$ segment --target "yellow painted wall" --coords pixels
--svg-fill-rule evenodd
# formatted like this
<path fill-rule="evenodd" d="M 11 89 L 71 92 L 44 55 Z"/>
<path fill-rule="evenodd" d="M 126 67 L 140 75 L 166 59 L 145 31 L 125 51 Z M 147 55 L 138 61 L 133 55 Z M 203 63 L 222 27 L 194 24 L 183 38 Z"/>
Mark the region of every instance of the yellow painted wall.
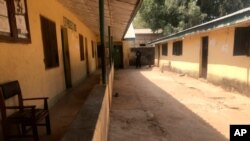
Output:
<path fill-rule="evenodd" d="M 233 56 L 234 40 L 234 34 L 235 28 L 233 27 L 228 27 L 230 28 L 226 28 L 215 31 L 210 33 L 209 54 L 208 79 L 209 77 L 214 78 L 214 76 L 219 76 L 225 78 L 238 80 L 242 82 L 248 82 L 249 80 L 249 71 L 248 73 L 250 66 L 250 58 L 246 56 Z"/>
<path fill-rule="evenodd" d="M 170 43 L 168 49 L 168 54 L 166 55 L 162 55 L 162 44 L 158 45 L 160 46 L 159 51 L 160 53 L 159 54 L 160 56 L 159 67 L 162 69 L 166 67 L 169 67 L 170 66 L 171 54 L 169 51 L 170 51 Z M 158 49 L 156 49 L 156 55 L 155 53 L 156 57 L 156 64 L 158 60 L 158 58 L 157 60 L 158 56 Z"/>
<path fill-rule="evenodd" d="M 159 58 L 159 51 L 160 51 L 161 54 L 161 51 L 160 50 L 162 49 L 160 48 L 160 50 L 159 50 L 158 46 L 161 46 L 160 44 L 159 45 L 155 45 L 155 59 L 154 59 L 154 62 L 156 67 L 157 66 L 157 67 L 161 67 L 159 66 L 158 61 L 160 63 L 161 58 L 160 59 L 158 59 Z"/>
<path fill-rule="evenodd" d="M 200 45 L 199 36 L 198 38 L 194 36 L 195 37 L 188 37 L 180 39 L 178 39 L 183 41 L 183 47 L 182 54 L 181 56 L 177 56 L 172 54 L 173 50 L 173 42 L 179 40 L 169 41 L 168 42 L 168 56 L 162 55 L 162 51 L 160 53 L 161 58 L 160 63 L 160 68 L 165 67 L 167 66 L 173 69 L 179 70 L 193 75 L 196 77 L 198 77 L 199 71 L 199 60 L 200 54 L 199 56 L 200 49 Z M 162 48 L 161 46 L 160 50 L 162 50 Z"/>
<path fill-rule="evenodd" d="M 0 83 L 15 80 L 19 80 L 21 85 L 24 97 L 29 97 L 48 96 L 51 100 L 66 89 L 65 86 L 63 60 L 61 38 L 61 27 L 63 24 L 63 15 L 75 23 L 77 27 L 77 32 L 68 29 L 69 48 L 70 52 L 72 80 L 73 86 L 86 77 L 86 58 L 84 61 L 80 61 L 79 43 L 79 38 L 78 34 L 80 33 L 88 39 L 88 46 L 90 70 L 92 72 L 96 69 L 95 58 L 92 58 L 91 40 L 96 42 L 97 38 L 95 34 L 74 15 L 61 5 L 58 1 L 54 0 L 28 0 L 27 3 L 29 22 L 30 25 L 31 39 L 32 40 L 30 44 L 10 43 L 6 43 L 0 42 Z M 58 47 L 58 51 L 60 66 L 52 69 L 45 70 L 45 66 L 43 61 L 44 57 L 43 52 L 43 46 L 41 34 L 40 15 L 42 15 L 56 22 L 56 28 Z"/>
<path fill-rule="evenodd" d="M 134 45 L 134 41 L 132 40 L 126 40 L 128 41 L 123 41 L 123 58 L 124 68 L 128 68 L 129 66 L 129 60 L 133 57 L 134 57 L 130 50 L 133 46 Z"/>
<path fill-rule="evenodd" d="M 160 67 L 164 65 L 171 65 L 170 67 L 178 70 L 184 72 L 190 73 L 195 76 L 198 77 L 200 73 L 201 61 L 201 57 L 202 37 L 207 36 L 209 37 L 208 65 L 207 76 L 208 80 L 219 81 L 225 79 L 234 80 L 245 83 L 249 85 L 250 76 L 249 75 L 250 61 L 250 57 L 244 56 L 233 56 L 234 40 L 234 36 L 235 26 L 249 26 L 250 24 L 248 21 L 248 23 L 244 23 L 229 27 L 222 28 L 202 33 L 191 35 L 186 36 L 182 38 L 168 41 L 168 56 L 162 56 L 161 54 Z M 176 56 L 172 55 L 173 42 L 179 40 L 183 40 L 183 54 L 180 56 Z"/>

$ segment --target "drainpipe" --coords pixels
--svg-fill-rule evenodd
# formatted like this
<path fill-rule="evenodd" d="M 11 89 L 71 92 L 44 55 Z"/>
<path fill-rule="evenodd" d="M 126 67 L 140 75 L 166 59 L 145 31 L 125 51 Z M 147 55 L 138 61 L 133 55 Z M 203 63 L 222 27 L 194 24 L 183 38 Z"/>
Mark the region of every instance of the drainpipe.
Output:
<path fill-rule="evenodd" d="M 104 25 L 104 0 L 99 0 L 99 11 L 100 27 L 100 37 L 101 45 L 100 43 L 101 51 L 101 62 L 102 68 L 101 66 L 102 70 L 102 83 L 105 84 L 106 84 L 106 71 L 105 56 L 105 35 L 104 31 L 105 33 L 104 29 L 105 31 L 104 27 L 105 23 Z"/>

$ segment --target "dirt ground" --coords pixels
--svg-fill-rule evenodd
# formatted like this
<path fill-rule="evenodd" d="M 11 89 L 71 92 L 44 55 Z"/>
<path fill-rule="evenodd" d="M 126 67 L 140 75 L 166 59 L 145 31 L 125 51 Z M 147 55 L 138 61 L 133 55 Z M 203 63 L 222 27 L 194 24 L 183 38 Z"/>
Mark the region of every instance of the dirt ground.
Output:
<path fill-rule="evenodd" d="M 229 140 L 229 124 L 250 124 L 250 98 L 241 95 L 237 93 L 228 92 L 217 86 L 210 84 L 203 80 L 199 80 L 171 72 L 166 71 L 162 73 L 156 68 L 150 69 L 133 69 L 119 70 L 115 72 L 114 91 L 114 95 L 112 103 L 109 136 L 109 141 L 225 141 Z"/>

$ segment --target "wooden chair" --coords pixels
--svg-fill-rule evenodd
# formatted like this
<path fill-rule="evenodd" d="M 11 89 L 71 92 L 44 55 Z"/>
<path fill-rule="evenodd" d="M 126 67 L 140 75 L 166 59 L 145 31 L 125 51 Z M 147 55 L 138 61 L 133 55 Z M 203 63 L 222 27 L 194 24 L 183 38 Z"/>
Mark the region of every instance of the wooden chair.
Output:
<path fill-rule="evenodd" d="M 47 135 L 51 133 L 51 131 L 49 113 L 47 100 L 48 98 L 47 97 L 37 98 L 29 98 L 23 99 L 22 94 L 19 83 L 18 81 L 13 81 L 4 84 L 0 84 L 0 107 L 2 119 L 2 123 L 4 139 L 6 141 L 10 140 L 10 138 L 31 137 L 36 141 L 40 140 L 39 139 L 38 135 L 37 126 L 46 126 Z M 28 101 L 30 100 L 43 100 L 44 104 L 44 105 L 43 109 L 39 109 L 34 106 L 24 106 L 24 101 Z M 17 96 L 18 102 L 17 106 L 7 106 L 6 104 L 6 100 L 14 97 Z M 15 134 L 9 132 L 11 131 L 10 127 L 16 127 L 17 131 Z M 11 114 L 6 113 L 10 110 L 13 110 Z M 31 129 L 32 131 L 32 135 L 28 134 L 28 133 Z"/>

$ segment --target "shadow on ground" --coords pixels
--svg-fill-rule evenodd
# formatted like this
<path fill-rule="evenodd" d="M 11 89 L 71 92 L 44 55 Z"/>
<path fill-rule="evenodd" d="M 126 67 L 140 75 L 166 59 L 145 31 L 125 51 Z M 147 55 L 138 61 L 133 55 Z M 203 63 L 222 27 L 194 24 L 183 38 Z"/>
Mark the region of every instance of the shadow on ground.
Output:
<path fill-rule="evenodd" d="M 120 70 L 115 72 L 114 93 L 119 93 L 113 98 L 111 112 L 111 120 L 109 134 L 109 141 L 183 141 L 226 141 L 229 140 L 225 137 L 208 123 L 172 96 L 175 93 L 168 93 L 150 81 L 148 78 L 141 74 L 142 71 L 153 71 L 150 69 L 130 69 L 126 70 Z"/>

